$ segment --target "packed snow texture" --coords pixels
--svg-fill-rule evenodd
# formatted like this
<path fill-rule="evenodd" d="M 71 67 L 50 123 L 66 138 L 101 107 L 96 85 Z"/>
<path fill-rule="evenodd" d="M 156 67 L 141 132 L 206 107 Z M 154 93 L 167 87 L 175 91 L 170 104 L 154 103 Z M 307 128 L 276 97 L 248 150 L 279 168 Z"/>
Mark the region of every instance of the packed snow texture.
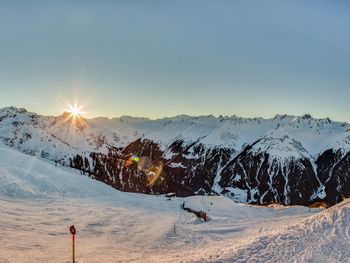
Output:
<path fill-rule="evenodd" d="M 280 206 L 260 207 L 236 203 L 226 197 L 210 197 L 202 196 L 168 199 L 164 196 L 153 196 L 120 192 L 102 183 L 80 175 L 76 171 L 25 155 L 5 146 L 0 146 L 0 244 L 0 262 L 71 262 L 71 238 L 68 227 L 73 224 L 77 227 L 76 258 L 78 263 L 89 262 L 347 262 L 350 255 L 350 204 L 347 200 L 327 210 L 313 209 L 302 207 L 284 207 Z M 207 212 L 210 221 L 204 222 L 191 213 L 181 210 L 180 205 L 184 202 L 189 207 Z"/>

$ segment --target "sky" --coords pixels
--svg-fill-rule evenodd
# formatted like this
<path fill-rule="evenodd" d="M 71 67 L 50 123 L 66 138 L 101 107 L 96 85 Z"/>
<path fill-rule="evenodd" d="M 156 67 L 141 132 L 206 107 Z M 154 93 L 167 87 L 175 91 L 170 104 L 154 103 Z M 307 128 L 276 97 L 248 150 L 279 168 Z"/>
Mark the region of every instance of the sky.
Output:
<path fill-rule="evenodd" d="M 317 118 L 329 117 L 335 120 L 350 121 L 350 7 L 350 2 L 343 0 L 330 1 L 318 0 L 263 1 L 259 0 L 229 1 L 220 0 L 136 1 L 132 0 L 118 1 L 27 1 L 5 0 L 0 2 L 0 107 L 11 106 L 21 107 L 45 115 L 59 115 L 68 108 L 68 104 L 82 105 L 86 117 L 106 116 L 115 117 L 126 115 L 158 118 L 182 114 L 195 115 L 215 115 L 270 118 L 277 114 L 303 115 L 307 113 Z"/>

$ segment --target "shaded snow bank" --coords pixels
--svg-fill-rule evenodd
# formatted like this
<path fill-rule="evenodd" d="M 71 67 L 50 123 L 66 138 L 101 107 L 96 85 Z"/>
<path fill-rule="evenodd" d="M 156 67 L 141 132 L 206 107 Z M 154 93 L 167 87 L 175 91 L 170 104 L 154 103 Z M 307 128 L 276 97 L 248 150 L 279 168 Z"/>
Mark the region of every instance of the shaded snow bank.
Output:
<path fill-rule="evenodd" d="M 23 198 L 34 197 L 46 197 L 49 195 L 64 195 L 74 197 L 93 197 L 100 196 L 116 192 L 114 189 L 100 182 L 96 181 L 92 182 L 91 178 L 77 174 L 77 171 L 67 168 L 58 168 L 47 162 L 39 160 L 35 157 L 29 156 L 4 146 L 0 145 L 0 195 L 11 197 Z"/>

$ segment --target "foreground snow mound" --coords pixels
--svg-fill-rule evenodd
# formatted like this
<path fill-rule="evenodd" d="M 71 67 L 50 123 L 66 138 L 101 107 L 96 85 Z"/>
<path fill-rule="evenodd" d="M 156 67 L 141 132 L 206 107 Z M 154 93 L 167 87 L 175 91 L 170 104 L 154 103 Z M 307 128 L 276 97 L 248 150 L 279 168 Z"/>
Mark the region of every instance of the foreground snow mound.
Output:
<path fill-rule="evenodd" d="M 254 242 L 239 249 L 232 255 L 221 261 L 228 262 L 234 261 L 237 262 L 248 262 L 246 261 L 260 262 L 349 262 L 350 254 L 350 198 L 333 207 L 303 220 L 299 223 L 290 225 L 276 230 L 260 236 Z"/>
<path fill-rule="evenodd" d="M 0 145 L 0 196 L 14 197 L 18 198 L 39 197 L 46 197 L 49 195 L 62 195 L 74 197 L 92 197 L 104 195 L 117 191 L 102 183 L 78 174 L 74 174 L 72 169 L 56 167 L 49 163 L 39 160 L 35 157 L 29 156 L 11 149 L 5 146 Z"/>

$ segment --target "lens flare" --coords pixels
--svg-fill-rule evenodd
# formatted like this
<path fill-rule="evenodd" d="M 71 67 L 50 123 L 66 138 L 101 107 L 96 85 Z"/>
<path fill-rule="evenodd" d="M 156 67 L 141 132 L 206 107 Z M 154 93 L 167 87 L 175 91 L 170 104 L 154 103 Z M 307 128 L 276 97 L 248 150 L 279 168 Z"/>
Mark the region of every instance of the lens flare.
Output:
<path fill-rule="evenodd" d="M 148 183 L 147 186 L 151 186 L 155 184 L 158 178 L 163 178 L 163 166 L 164 166 L 162 162 L 158 162 L 158 164 L 157 165 L 153 164 L 153 163 L 150 158 L 146 157 L 139 157 L 133 154 L 129 156 L 129 157 L 125 162 L 125 168 L 129 168 L 131 166 L 137 166 L 138 170 L 143 172 L 147 175 L 148 179 Z"/>
<path fill-rule="evenodd" d="M 127 160 L 126 159 L 125 166 L 126 168 L 130 166 L 131 165 L 136 165 L 140 160 L 140 158 L 135 155 L 130 156 Z"/>
<path fill-rule="evenodd" d="M 161 175 L 163 171 L 163 165 L 161 162 L 159 165 L 154 167 L 154 172 L 152 173 L 150 173 L 148 186 L 152 186 Z"/>

